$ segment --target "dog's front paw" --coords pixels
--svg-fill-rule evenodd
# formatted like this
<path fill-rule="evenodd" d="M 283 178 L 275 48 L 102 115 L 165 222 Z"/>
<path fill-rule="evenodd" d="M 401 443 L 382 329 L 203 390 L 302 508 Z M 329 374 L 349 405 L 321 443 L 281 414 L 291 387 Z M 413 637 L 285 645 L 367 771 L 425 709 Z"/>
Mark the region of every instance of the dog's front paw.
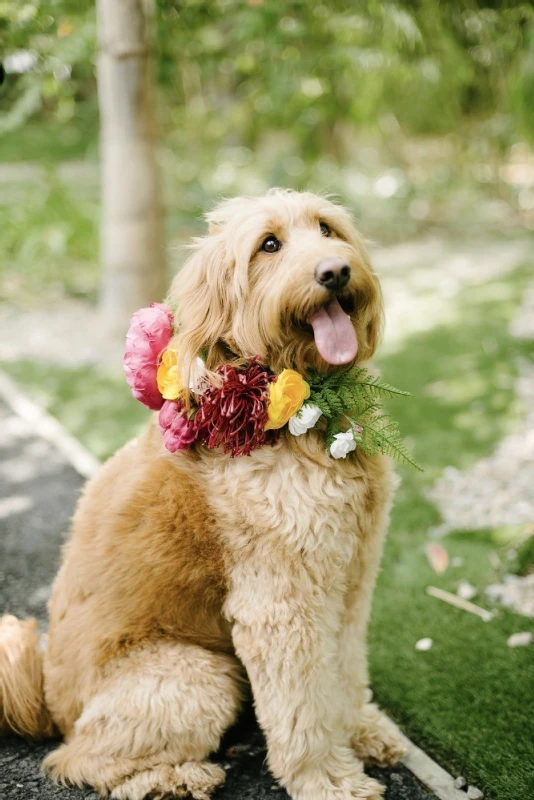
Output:
<path fill-rule="evenodd" d="M 377 781 L 363 774 L 353 778 L 345 778 L 335 784 L 325 781 L 325 776 L 315 773 L 302 776 L 299 788 L 287 787 L 292 800 L 383 800 L 385 787 Z"/>
<path fill-rule="evenodd" d="M 357 756 L 367 763 L 377 764 L 381 766 L 391 766 L 397 763 L 406 752 L 407 748 L 403 737 L 397 726 L 382 713 L 375 704 L 366 704 L 361 711 L 358 727 L 355 734 L 351 736 L 351 744 Z"/>
<path fill-rule="evenodd" d="M 339 748 L 339 752 L 334 753 L 319 766 L 301 771 L 298 775 L 287 787 L 292 800 L 381 800 L 384 793 L 384 787 L 378 782 L 364 773 L 362 763 L 354 758 L 349 749 Z"/>
<path fill-rule="evenodd" d="M 339 786 L 334 788 L 332 792 L 325 795 L 325 800 L 356 800 L 382 800 L 385 790 L 384 786 L 374 779 L 362 773 L 358 778 L 343 780 Z"/>

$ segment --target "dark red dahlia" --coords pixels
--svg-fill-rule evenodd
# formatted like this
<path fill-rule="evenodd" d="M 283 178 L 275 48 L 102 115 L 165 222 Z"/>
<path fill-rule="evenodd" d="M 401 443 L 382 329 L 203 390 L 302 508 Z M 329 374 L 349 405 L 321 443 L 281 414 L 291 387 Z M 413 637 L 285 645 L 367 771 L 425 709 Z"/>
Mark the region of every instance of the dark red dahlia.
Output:
<path fill-rule="evenodd" d="M 268 386 L 276 377 L 255 359 L 247 367 L 242 368 L 224 365 L 215 370 L 223 378 L 221 387 L 210 385 L 199 398 L 200 406 L 195 418 L 199 440 L 212 449 L 221 446 L 225 453 L 230 453 L 232 457 L 240 455 L 247 455 L 265 443 L 265 426 L 267 419 Z"/>

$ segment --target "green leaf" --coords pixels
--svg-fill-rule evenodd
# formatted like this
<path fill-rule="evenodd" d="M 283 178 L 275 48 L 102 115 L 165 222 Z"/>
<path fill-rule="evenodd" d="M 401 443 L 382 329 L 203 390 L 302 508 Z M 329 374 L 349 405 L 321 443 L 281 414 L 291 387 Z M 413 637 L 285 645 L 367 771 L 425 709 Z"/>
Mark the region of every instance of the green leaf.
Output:
<path fill-rule="evenodd" d="M 397 388 L 381 380 L 379 376 L 372 376 L 368 375 L 358 383 L 363 387 L 366 387 L 370 392 L 392 398 L 397 396 L 412 397 L 412 394 L 406 391 Z"/>
<path fill-rule="evenodd" d="M 423 468 L 418 464 L 408 451 L 400 433 L 397 422 L 392 419 L 387 413 L 376 416 L 365 422 L 359 422 L 363 429 L 361 448 L 370 455 L 378 453 L 388 456 L 399 462 L 413 467 L 422 472 Z"/>
<path fill-rule="evenodd" d="M 384 412 L 381 402 L 384 397 L 411 397 L 410 393 L 396 388 L 387 383 L 377 376 L 372 376 L 365 368 L 355 368 L 326 375 L 313 372 L 306 376 L 310 386 L 310 395 L 309 402 L 318 406 L 327 419 L 326 444 L 329 448 L 336 434 L 346 429 L 346 422 L 359 425 L 363 430 L 358 446 L 369 455 L 383 454 L 389 456 L 402 463 L 410 465 L 419 470 L 423 470 L 412 457 L 404 444 L 397 424 L 390 415 Z"/>

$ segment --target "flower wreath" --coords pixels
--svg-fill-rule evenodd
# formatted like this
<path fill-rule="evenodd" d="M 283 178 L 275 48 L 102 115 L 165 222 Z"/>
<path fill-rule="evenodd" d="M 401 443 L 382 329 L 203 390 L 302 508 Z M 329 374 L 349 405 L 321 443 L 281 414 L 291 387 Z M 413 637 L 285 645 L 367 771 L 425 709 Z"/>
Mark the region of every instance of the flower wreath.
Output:
<path fill-rule="evenodd" d="M 126 377 L 135 398 L 153 410 L 159 410 L 159 423 L 165 446 L 171 453 L 188 449 L 198 442 L 211 449 L 220 448 L 231 456 L 248 455 L 262 445 L 275 442 L 285 425 L 292 436 L 300 436 L 321 422 L 328 451 L 334 459 L 344 458 L 358 447 L 370 456 L 381 452 L 421 470 L 407 450 L 395 421 L 382 410 L 382 397 L 411 396 L 406 392 L 396 389 L 357 367 L 327 375 L 312 371 L 304 378 L 294 369 L 285 369 L 277 376 L 256 357 L 244 365 L 221 364 L 214 372 L 221 377 L 217 385 L 201 380 L 190 389 L 195 399 L 188 409 L 185 404 L 177 351 L 169 346 L 173 335 L 174 321 L 171 309 L 165 304 L 152 303 L 150 307 L 141 309 L 133 315 L 127 336 L 124 366 Z M 199 372 L 205 365 L 198 358 Z"/>

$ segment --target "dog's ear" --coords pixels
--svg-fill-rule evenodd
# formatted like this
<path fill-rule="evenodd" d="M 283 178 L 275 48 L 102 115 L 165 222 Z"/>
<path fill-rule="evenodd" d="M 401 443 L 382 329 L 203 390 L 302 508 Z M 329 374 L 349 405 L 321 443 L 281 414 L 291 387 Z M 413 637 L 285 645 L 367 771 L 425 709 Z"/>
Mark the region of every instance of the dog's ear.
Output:
<path fill-rule="evenodd" d="M 232 288 L 232 263 L 227 253 L 223 237 L 215 234 L 199 240 L 195 244 L 196 251 L 186 262 L 174 280 L 170 292 L 171 301 L 176 308 L 176 318 L 177 328 L 173 346 L 177 349 L 184 379 L 184 386 L 188 386 L 195 370 L 196 359 L 200 355 L 204 360 L 209 371 L 225 360 L 225 342 L 230 331 L 233 305 L 231 296 Z"/>
<path fill-rule="evenodd" d="M 360 301 L 357 305 L 357 335 L 359 346 L 358 361 L 368 361 L 374 354 L 381 340 L 384 319 L 383 298 L 379 281 L 369 264 L 365 281 L 366 285 L 360 296 Z"/>
<path fill-rule="evenodd" d="M 383 296 L 379 280 L 371 264 L 365 240 L 357 230 L 351 217 L 345 211 L 344 228 L 344 234 L 358 254 L 360 263 L 359 280 L 359 288 L 356 313 L 356 326 L 359 349 L 358 354 L 358 361 L 365 361 L 372 358 L 380 342 L 383 330 L 384 318 Z"/>

